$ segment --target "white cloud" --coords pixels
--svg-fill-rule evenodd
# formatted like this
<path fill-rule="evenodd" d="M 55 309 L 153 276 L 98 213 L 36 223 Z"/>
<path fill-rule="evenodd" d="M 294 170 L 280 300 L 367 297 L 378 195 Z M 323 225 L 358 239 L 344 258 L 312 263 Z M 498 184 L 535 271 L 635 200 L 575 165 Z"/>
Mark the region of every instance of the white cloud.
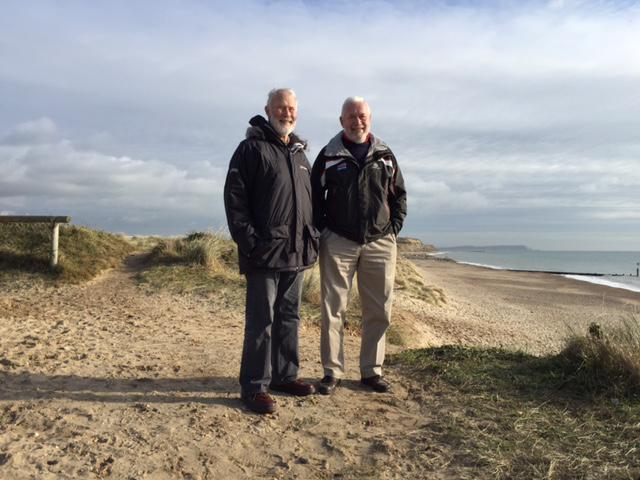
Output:
<path fill-rule="evenodd" d="M 632 210 L 626 211 L 619 211 L 597 212 L 593 213 L 593 217 L 597 219 L 608 220 L 640 220 L 640 211 L 637 211 L 637 207 L 634 206 Z"/>
<path fill-rule="evenodd" d="M 488 205 L 487 199 L 477 192 L 473 191 L 453 191 L 445 182 L 439 181 L 425 181 L 416 176 L 408 177 L 407 184 L 407 190 L 412 193 L 408 201 L 410 211 L 415 210 L 421 214 L 430 213 L 467 212 L 485 209 Z"/>
<path fill-rule="evenodd" d="M 187 169 L 156 160 L 147 160 L 122 156 L 118 157 L 91 150 L 80 149 L 70 140 L 59 138 L 43 143 L 43 137 L 36 132 L 34 136 L 22 135 L 20 145 L 14 145 L 10 140 L 0 144 L 0 168 L 5 174 L 0 180 L 0 202 L 22 205 L 24 210 L 45 212 L 54 208 L 72 216 L 79 212 L 81 217 L 97 221 L 93 212 L 98 215 L 108 212 L 110 216 L 121 216 L 125 224 L 137 217 L 136 223 L 143 223 L 143 219 L 175 218 L 176 216 L 213 217 L 212 213 L 221 214 L 221 205 L 214 201 L 221 193 L 225 170 L 205 162 L 190 165 Z M 54 122 L 49 119 L 46 123 L 46 131 L 56 131 Z M 27 131 L 21 126 L 15 130 Z M 30 138 L 33 144 L 25 143 Z"/>
<path fill-rule="evenodd" d="M 2 143 L 10 145 L 30 145 L 48 143 L 57 138 L 58 133 L 56 125 L 50 118 L 44 117 L 31 121 L 18 124 L 7 135 L 0 139 Z"/>
<path fill-rule="evenodd" d="M 220 188 L 228 160 L 252 115 L 261 112 L 269 88 L 284 84 L 296 89 L 300 101 L 299 132 L 312 143 L 311 158 L 338 129 L 339 106 L 347 95 L 360 94 L 371 100 L 375 131 L 395 149 L 409 189 L 410 209 L 406 232 L 418 231 L 437 213 L 446 213 L 441 229 L 451 228 L 467 214 L 469 226 L 478 218 L 478 233 L 494 220 L 528 235 L 533 228 L 556 238 L 545 222 L 570 224 L 577 217 L 591 220 L 593 229 L 615 232 L 628 216 L 622 206 L 635 197 L 640 178 L 640 141 L 636 132 L 640 119 L 640 56 L 640 9 L 632 4 L 609 1 L 553 0 L 546 2 L 321 2 L 245 0 L 237 3 L 165 2 L 108 3 L 99 6 L 76 3 L 61 10 L 55 2 L 41 1 L 37 10 L 17 2 L 4 7 L 0 25 L 0 85 L 7 103 L 0 112 L 3 175 L 0 193 L 1 208 L 14 210 L 51 194 L 52 186 L 40 186 L 38 174 L 56 182 L 55 193 L 80 200 L 89 192 L 99 195 L 95 218 L 126 204 L 128 218 L 147 219 L 154 205 L 183 213 L 182 218 L 200 222 L 189 210 L 211 215 L 223 223 Z M 7 197 L 7 187 L 24 193 L 19 197 Z M 530 220 L 529 233 L 521 225 L 522 218 Z"/>

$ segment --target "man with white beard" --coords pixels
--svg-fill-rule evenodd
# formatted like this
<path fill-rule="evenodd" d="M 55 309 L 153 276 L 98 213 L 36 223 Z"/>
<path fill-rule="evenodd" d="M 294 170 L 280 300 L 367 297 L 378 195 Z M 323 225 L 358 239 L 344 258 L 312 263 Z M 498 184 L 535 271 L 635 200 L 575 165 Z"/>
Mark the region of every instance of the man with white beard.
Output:
<path fill-rule="evenodd" d="M 293 133 L 297 118 L 297 100 L 293 90 L 281 88 L 270 91 L 265 109 L 268 120 L 259 115 L 252 118 L 244 140 L 238 146 L 230 162 L 224 190 L 225 209 L 230 233 L 237 245 L 240 272 L 246 275 L 247 285 L 244 341 L 240 373 L 241 399 L 248 408 L 258 413 L 270 413 L 276 410 L 276 404 L 267 389 L 304 397 L 315 392 L 314 386 L 298 379 L 299 356 L 298 347 L 299 310 L 304 270 L 312 266 L 316 259 L 319 245 L 319 233 L 313 225 L 311 204 L 310 165 L 305 155 L 306 143 Z"/>

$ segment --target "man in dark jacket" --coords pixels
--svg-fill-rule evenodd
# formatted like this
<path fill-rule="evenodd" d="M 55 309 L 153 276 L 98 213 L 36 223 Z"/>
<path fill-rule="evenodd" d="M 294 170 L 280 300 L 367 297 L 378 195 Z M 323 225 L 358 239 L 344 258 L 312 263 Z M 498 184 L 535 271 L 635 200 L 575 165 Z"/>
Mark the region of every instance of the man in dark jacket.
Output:
<path fill-rule="evenodd" d="M 319 393 L 331 394 L 339 384 L 345 370 L 344 361 L 343 330 L 349 293 L 356 271 L 362 310 L 362 333 L 360 357 L 361 382 L 377 392 L 387 392 L 391 386 L 381 377 L 385 350 L 385 333 L 390 323 L 393 287 L 396 261 L 396 237 L 402 227 L 406 212 L 406 195 L 403 178 L 394 155 L 386 144 L 370 133 L 371 113 L 368 103 L 361 97 L 350 97 L 343 104 L 340 122 L 343 128 L 320 152 L 313 166 L 312 176 L 314 223 L 322 231 L 320 251 L 321 297 L 321 353 L 324 375 L 318 386 Z"/>
<path fill-rule="evenodd" d="M 315 391 L 314 386 L 298 379 L 298 332 L 303 270 L 312 266 L 316 259 L 320 236 L 312 221 L 310 177 L 310 165 L 304 153 L 306 146 L 293 132 L 297 117 L 297 100 L 294 92 L 289 89 L 274 89 L 269 94 L 265 111 L 269 121 L 260 116 L 252 117 L 245 139 L 238 146 L 230 162 L 224 190 L 225 206 L 229 230 L 238 248 L 239 266 L 247 281 L 245 329 L 240 375 L 241 397 L 248 408 L 259 413 L 271 413 L 277 408 L 274 400 L 267 392 L 267 388 L 299 396 L 309 395 Z"/>

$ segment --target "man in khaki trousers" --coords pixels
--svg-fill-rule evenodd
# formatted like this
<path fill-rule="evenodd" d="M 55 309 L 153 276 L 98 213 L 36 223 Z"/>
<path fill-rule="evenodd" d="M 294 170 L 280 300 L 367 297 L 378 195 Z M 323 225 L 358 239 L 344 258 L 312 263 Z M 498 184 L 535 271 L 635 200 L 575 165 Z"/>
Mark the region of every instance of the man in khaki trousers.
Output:
<path fill-rule="evenodd" d="M 348 297 L 356 272 L 362 307 L 362 330 L 360 360 L 361 382 L 377 392 L 387 392 L 391 386 L 383 379 L 382 372 L 385 350 L 385 335 L 390 323 L 393 287 L 396 261 L 396 239 L 406 215 L 406 194 L 403 178 L 394 155 L 387 145 L 370 132 L 371 112 L 368 104 L 362 97 L 348 97 L 343 104 L 340 120 L 343 129 L 320 152 L 313 166 L 311 179 L 315 226 L 322 231 L 320 250 L 321 296 L 322 325 L 321 330 L 321 357 L 324 373 L 317 390 L 322 394 L 330 394 L 338 387 L 345 372 L 344 355 L 344 326 Z"/>

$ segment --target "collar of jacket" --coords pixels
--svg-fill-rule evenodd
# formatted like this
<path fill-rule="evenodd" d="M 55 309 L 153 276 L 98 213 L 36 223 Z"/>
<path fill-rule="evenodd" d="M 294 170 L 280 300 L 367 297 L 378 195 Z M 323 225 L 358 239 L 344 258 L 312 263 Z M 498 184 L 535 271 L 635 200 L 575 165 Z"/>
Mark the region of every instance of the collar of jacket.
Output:
<path fill-rule="evenodd" d="M 249 122 L 251 126 L 246 130 L 246 139 L 256 139 L 278 144 L 289 148 L 294 153 L 306 150 L 308 146 L 308 142 L 299 138 L 293 131 L 289 136 L 290 140 L 288 145 L 284 143 L 267 120 L 262 115 L 255 115 Z"/>
<path fill-rule="evenodd" d="M 347 157 L 354 158 L 345 146 L 342 140 L 343 131 L 341 131 L 330 140 L 325 149 L 324 155 L 328 157 Z M 390 151 L 389 147 L 383 141 L 372 134 L 370 134 L 371 145 L 367 154 L 367 160 L 376 152 L 381 151 Z"/>

